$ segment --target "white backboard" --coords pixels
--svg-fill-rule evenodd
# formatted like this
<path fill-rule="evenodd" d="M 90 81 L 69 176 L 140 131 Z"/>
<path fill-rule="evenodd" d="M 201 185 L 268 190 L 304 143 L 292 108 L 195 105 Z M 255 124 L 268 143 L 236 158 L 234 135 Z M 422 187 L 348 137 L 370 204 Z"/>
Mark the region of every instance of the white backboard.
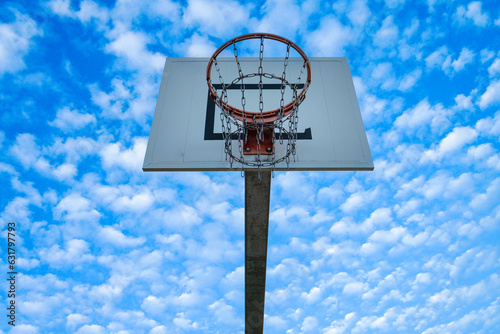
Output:
<path fill-rule="evenodd" d="M 209 58 L 168 58 L 166 62 L 143 166 L 143 171 L 222 171 L 231 169 L 225 155 L 220 116 L 220 110 L 209 97 L 206 79 L 206 69 Z M 298 138 L 296 144 L 296 154 L 288 166 L 290 170 L 373 170 L 373 163 L 347 59 L 343 58 L 311 58 L 312 82 L 304 101 L 300 106 L 298 116 Z M 280 106 L 281 95 L 279 85 L 266 82 L 264 96 L 264 110 L 270 110 Z M 234 57 L 219 59 L 220 70 L 226 84 L 237 78 L 237 67 Z M 259 96 L 257 85 L 248 79 L 245 83 L 245 96 L 248 110 L 258 110 Z M 283 59 L 273 58 L 264 61 L 264 71 L 281 77 L 283 70 Z M 235 85 L 234 89 L 228 90 L 229 104 L 240 108 L 241 92 L 240 85 Z M 254 58 L 243 58 L 239 60 L 244 71 L 257 71 L 259 60 Z M 289 72 L 294 71 L 294 64 L 302 64 L 300 59 L 290 59 Z M 287 170 L 287 163 L 276 164 L 276 170 Z M 219 84 L 218 73 L 212 73 L 213 82 Z M 298 75 L 287 74 L 287 79 L 293 81 Z M 241 164 L 234 163 L 232 167 L 237 171 L 241 169 Z M 276 149 L 278 153 L 284 149 L 277 143 Z M 285 103 L 291 101 L 291 93 L 288 93 Z M 235 139 L 232 147 L 238 147 Z"/>

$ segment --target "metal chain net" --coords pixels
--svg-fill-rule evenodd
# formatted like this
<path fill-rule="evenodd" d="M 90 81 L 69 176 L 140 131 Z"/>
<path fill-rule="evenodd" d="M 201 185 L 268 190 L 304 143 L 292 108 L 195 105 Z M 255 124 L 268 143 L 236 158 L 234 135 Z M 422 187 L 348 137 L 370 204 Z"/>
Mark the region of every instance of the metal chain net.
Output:
<path fill-rule="evenodd" d="M 290 44 L 288 44 L 283 64 L 283 71 L 281 76 L 265 72 L 263 64 L 264 52 L 264 37 L 260 37 L 259 64 L 257 72 L 245 74 L 240 63 L 238 48 L 233 41 L 233 52 L 239 75 L 229 83 L 225 85 L 217 59 L 214 59 L 214 66 L 217 72 L 222 92 L 216 96 L 215 103 L 220 109 L 220 117 L 224 142 L 224 152 L 232 170 L 234 162 L 240 163 L 243 176 L 245 166 L 257 167 L 260 175 L 261 168 L 270 168 L 273 174 L 277 164 L 285 162 L 288 170 L 291 161 L 295 161 L 298 117 L 298 107 L 300 103 L 298 95 L 298 88 L 307 63 L 304 61 L 298 77 L 294 83 L 288 82 L 286 73 L 290 55 Z M 274 123 L 265 123 L 264 118 L 264 88 L 263 79 L 280 81 L 280 103 L 278 115 Z M 246 109 L 245 80 L 258 76 L 259 108 L 258 112 L 249 113 Z M 237 119 L 228 107 L 228 87 L 239 84 L 241 93 L 241 102 L 243 114 L 242 120 Z M 246 158 L 243 151 L 243 143 L 248 141 L 249 129 L 253 130 L 256 135 L 257 151 L 256 158 Z M 263 158 L 260 145 L 264 138 L 265 130 L 272 130 L 272 153 Z M 284 111 L 286 89 L 291 89 L 293 108 L 287 115 Z M 276 142 L 287 148 L 281 156 L 276 156 Z M 237 150 L 233 151 L 233 140 L 237 140 L 238 146 Z"/>

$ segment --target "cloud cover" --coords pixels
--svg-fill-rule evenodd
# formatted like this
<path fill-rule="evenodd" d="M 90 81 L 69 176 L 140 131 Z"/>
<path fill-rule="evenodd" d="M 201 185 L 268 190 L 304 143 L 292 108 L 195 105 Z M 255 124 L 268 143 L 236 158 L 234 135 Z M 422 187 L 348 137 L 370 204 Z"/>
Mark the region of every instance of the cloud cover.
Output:
<path fill-rule="evenodd" d="M 348 56 L 376 168 L 375 172 L 279 172 L 273 180 L 266 299 L 266 332 L 298 333 L 495 332 L 500 330 L 498 262 L 500 171 L 499 54 L 490 37 L 498 33 L 498 11 L 492 3 L 477 1 L 429 1 L 420 4 L 398 1 L 369 1 L 337 2 L 272 0 L 249 4 L 236 1 L 142 1 L 120 0 L 113 2 L 51 0 L 47 2 L 2 2 L 0 33 L 0 82 L 2 89 L 0 146 L 5 153 L 0 164 L 2 190 L 0 226 L 14 220 L 18 228 L 20 325 L 15 329 L 27 333 L 64 332 L 87 333 L 158 333 L 243 332 L 244 215 L 243 182 L 239 172 L 144 174 L 141 167 L 165 57 L 206 56 L 230 37 L 260 29 L 284 35 L 300 44 L 310 57 Z"/>

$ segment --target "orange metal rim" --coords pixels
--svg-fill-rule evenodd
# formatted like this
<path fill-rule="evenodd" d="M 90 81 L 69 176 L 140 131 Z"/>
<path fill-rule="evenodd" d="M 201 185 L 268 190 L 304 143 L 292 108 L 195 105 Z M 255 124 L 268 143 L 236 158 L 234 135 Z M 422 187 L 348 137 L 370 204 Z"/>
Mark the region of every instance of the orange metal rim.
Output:
<path fill-rule="evenodd" d="M 265 33 L 253 33 L 240 36 L 230 40 L 216 50 L 208 62 L 206 76 L 211 98 L 215 101 L 220 100 L 221 108 L 241 121 L 252 121 L 254 116 L 258 115 L 258 118 L 263 120 L 264 123 L 272 123 L 278 119 L 281 112 L 280 108 L 262 112 L 262 119 L 259 112 L 245 111 L 232 106 L 219 99 L 214 87 L 210 84 L 211 80 L 211 72 L 213 64 L 220 53 L 221 53 L 228 47 L 234 43 L 251 39 L 259 39 L 263 38 L 278 41 L 290 46 L 300 54 L 304 61 L 307 73 L 306 81 L 303 88 L 297 96 L 296 101 L 292 101 L 284 106 L 283 107 L 283 117 L 285 117 L 291 113 L 295 105 L 300 104 L 305 98 L 306 93 L 311 81 L 311 72 L 310 63 L 305 53 L 293 42 L 283 37 L 277 35 Z"/>

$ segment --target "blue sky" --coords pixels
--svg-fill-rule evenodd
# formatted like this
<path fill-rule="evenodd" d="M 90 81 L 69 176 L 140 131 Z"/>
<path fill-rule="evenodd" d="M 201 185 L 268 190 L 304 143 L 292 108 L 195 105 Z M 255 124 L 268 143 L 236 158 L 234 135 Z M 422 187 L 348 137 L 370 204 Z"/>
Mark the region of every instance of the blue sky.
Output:
<path fill-rule="evenodd" d="M 374 172 L 277 172 L 272 184 L 265 322 L 265 333 L 500 333 L 500 45 L 500 7 L 497 1 L 388 0 L 366 1 L 305 1 L 275 0 L 247 3 L 226 0 L 150 1 L 2 1 L 0 4 L 1 189 L 0 224 L 4 237 L 10 220 L 17 223 L 18 325 L 13 329 L 2 319 L 0 333 L 244 333 L 243 180 L 238 172 L 196 173 L 143 173 L 141 167 L 166 57 L 209 56 L 222 42 L 244 33 L 260 31 L 278 34 L 297 42 L 310 57 L 348 57 L 375 166 Z M 2 273 L 7 274 L 5 246 L 1 246 Z M 2 305 L 7 304 L 6 293 L 1 293 Z"/>

